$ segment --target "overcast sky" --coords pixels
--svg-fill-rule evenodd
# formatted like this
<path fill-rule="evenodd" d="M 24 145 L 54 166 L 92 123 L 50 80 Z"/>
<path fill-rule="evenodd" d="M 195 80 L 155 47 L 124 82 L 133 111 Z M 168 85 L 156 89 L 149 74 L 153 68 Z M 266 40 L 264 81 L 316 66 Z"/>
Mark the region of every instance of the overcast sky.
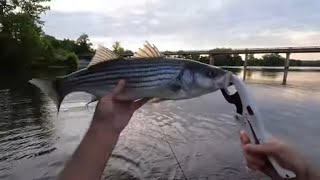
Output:
<path fill-rule="evenodd" d="M 52 10 L 42 17 L 46 23 L 44 28 L 46 33 L 61 38 L 68 38 L 75 39 L 83 33 L 87 33 L 94 45 L 102 44 L 110 48 L 114 41 L 119 40 L 126 49 L 137 50 L 146 39 L 162 50 L 212 49 L 216 47 L 229 47 L 234 48 L 296 46 L 315 46 L 320 45 L 320 0 L 89 0 L 53 0 L 50 4 Z M 293 58 L 320 59 L 320 54 L 293 55 Z"/>

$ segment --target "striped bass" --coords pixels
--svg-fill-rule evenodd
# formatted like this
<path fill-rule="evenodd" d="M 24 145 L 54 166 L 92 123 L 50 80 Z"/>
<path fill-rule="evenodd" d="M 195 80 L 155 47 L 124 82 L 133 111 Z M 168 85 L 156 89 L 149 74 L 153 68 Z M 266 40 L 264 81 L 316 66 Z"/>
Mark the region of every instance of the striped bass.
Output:
<path fill-rule="evenodd" d="M 231 73 L 220 68 L 199 62 L 187 59 L 165 57 L 160 53 L 156 47 L 147 43 L 144 48 L 139 50 L 132 58 L 120 58 L 107 48 L 100 46 L 97 50 L 95 55 L 87 68 L 78 71 L 63 77 L 58 77 L 53 80 L 33 79 L 29 81 L 38 87 L 53 100 L 57 107 L 58 111 L 65 96 L 73 92 L 85 92 L 93 95 L 93 99 L 91 102 L 98 100 L 112 90 L 122 78 L 126 81 L 126 86 L 124 92 L 118 97 L 122 100 L 135 100 L 143 98 L 155 98 L 163 100 L 172 100 L 189 99 L 213 92 L 227 87 L 230 83 Z"/>

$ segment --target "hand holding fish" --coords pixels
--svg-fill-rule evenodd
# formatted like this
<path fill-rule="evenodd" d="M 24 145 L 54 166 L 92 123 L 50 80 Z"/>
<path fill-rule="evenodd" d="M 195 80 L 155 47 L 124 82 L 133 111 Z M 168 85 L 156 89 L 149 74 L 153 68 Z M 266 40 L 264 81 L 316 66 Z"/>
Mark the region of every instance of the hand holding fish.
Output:
<path fill-rule="evenodd" d="M 176 58 L 164 56 L 155 46 L 152 46 L 147 42 L 133 57 L 129 58 L 119 56 L 112 51 L 102 46 L 97 49 L 95 55 L 89 64 L 87 68 L 77 71 L 65 76 L 61 76 L 54 79 L 33 79 L 29 81 L 38 87 L 53 100 L 59 113 L 60 106 L 63 100 L 68 94 L 75 92 L 85 92 L 91 94 L 93 98 L 89 103 L 99 100 L 90 127 L 72 158 L 61 174 L 61 179 L 74 179 L 78 180 L 93 179 L 100 179 L 106 164 L 119 138 L 120 133 L 126 127 L 135 111 L 146 103 L 151 98 L 155 98 L 161 101 L 166 100 L 178 100 L 195 98 L 218 90 L 227 88 L 230 84 L 230 80 L 232 73 L 217 67 L 189 59 Z"/>
<path fill-rule="evenodd" d="M 295 178 L 298 180 L 314 180 L 320 178 L 316 174 L 302 157 L 296 152 L 292 150 L 289 146 L 277 139 L 272 139 L 269 143 L 256 145 L 250 143 L 250 139 L 248 135 L 243 131 L 240 132 L 240 137 L 242 148 L 245 158 L 247 165 L 251 170 L 259 170 L 273 179 L 281 179 L 268 161 L 266 156 L 272 156 L 278 161 L 280 165 L 296 173 L 297 177 Z"/>
<path fill-rule="evenodd" d="M 122 94 L 122 93 L 125 88 L 125 81 L 121 79 L 115 88 L 105 96 L 101 98 L 96 108 L 91 125 L 78 148 L 74 153 L 71 160 L 68 163 L 60 175 L 61 180 L 67 179 L 70 180 L 74 179 L 77 180 L 100 179 L 106 164 L 118 140 L 121 131 L 126 127 L 135 111 L 146 103 L 150 99 L 144 99 L 133 101 L 128 101 L 118 100 L 117 97 Z"/>
<path fill-rule="evenodd" d="M 126 127 L 130 120 L 134 112 L 146 103 L 150 99 L 146 98 L 134 101 L 130 100 L 126 101 L 116 99 L 123 91 L 125 88 L 125 80 L 120 80 L 118 84 L 114 90 L 105 96 L 99 101 L 94 114 L 92 125 L 97 125 L 101 127 L 107 131 L 108 130 L 120 134 L 122 130 Z"/>

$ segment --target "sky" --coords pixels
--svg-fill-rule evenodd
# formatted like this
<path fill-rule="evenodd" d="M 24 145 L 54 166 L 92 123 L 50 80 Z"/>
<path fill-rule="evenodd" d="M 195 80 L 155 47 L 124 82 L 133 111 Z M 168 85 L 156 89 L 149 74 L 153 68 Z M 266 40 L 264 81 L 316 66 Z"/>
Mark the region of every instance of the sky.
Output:
<path fill-rule="evenodd" d="M 41 17 L 45 22 L 44 28 L 45 32 L 58 38 L 66 38 L 75 39 L 83 33 L 87 33 L 94 46 L 101 44 L 110 48 L 115 41 L 120 41 L 125 48 L 135 51 L 147 40 L 158 47 L 161 51 L 170 50 L 189 50 L 212 49 L 219 47 L 242 48 L 270 47 L 315 46 L 320 45 L 320 0 L 314 0 L 89 0 L 53 0 L 49 3 L 51 10 Z M 293 54 L 291 58 L 308 59 L 320 59 L 320 53 L 314 54 Z"/>

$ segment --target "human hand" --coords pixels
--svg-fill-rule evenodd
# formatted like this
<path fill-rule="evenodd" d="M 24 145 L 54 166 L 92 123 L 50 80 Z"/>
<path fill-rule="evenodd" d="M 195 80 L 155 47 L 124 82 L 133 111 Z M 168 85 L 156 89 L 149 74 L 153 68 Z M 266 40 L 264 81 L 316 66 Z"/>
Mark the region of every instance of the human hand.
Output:
<path fill-rule="evenodd" d="M 291 149 L 288 145 L 281 141 L 273 138 L 266 144 L 250 144 L 250 139 L 244 131 L 240 131 L 240 136 L 242 148 L 247 165 L 251 170 L 259 170 L 270 177 L 274 178 L 278 176 L 272 165 L 270 163 L 267 158 L 267 156 L 272 156 L 279 164 L 281 166 L 296 173 L 298 179 L 302 179 L 307 180 L 309 176 L 309 168 L 305 160 L 296 152 Z"/>
<path fill-rule="evenodd" d="M 125 87 L 125 81 L 121 80 L 113 91 L 107 95 L 100 99 L 100 100 L 97 105 L 94 115 L 92 124 L 99 124 L 99 126 L 105 128 L 103 129 L 110 130 L 118 134 L 120 134 L 122 130 L 126 127 L 130 120 L 134 112 L 146 103 L 149 99 L 144 99 L 133 101 L 128 101 L 118 100 L 117 98 L 123 91 Z"/>

